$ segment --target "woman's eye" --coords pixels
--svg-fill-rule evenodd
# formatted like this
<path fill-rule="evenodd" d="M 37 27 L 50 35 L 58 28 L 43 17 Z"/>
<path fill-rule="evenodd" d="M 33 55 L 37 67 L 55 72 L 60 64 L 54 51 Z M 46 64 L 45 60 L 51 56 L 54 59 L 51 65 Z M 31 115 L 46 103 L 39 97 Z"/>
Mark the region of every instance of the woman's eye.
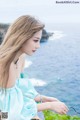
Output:
<path fill-rule="evenodd" d="M 34 40 L 34 42 L 38 42 L 38 40 Z"/>

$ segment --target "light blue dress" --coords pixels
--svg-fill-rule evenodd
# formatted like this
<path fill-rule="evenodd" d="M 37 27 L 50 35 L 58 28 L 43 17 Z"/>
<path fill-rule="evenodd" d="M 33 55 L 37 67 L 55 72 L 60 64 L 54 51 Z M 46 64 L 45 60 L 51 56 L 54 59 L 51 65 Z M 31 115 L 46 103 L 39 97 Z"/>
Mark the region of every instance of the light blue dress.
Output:
<path fill-rule="evenodd" d="M 38 94 L 29 80 L 25 78 L 19 78 L 21 79 L 17 80 L 15 86 L 11 88 L 6 89 L 6 96 L 4 92 L 2 93 L 1 87 L 0 90 L 0 110 L 4 112 L 8 112 L 8 120 L 32 120 L 30 119 L 37 115 L 37 105 L 35 101 L 34 100 L 34 99 Z"/>

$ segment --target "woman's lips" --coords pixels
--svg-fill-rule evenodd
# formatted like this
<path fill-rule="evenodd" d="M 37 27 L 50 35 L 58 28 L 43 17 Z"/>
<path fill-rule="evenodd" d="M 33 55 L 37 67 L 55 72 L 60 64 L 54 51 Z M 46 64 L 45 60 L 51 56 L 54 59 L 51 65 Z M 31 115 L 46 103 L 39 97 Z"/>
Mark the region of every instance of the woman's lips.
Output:
<path fill-rule="evenodd" d="M 37 50 L 32 50 L 34 52 Z"/>

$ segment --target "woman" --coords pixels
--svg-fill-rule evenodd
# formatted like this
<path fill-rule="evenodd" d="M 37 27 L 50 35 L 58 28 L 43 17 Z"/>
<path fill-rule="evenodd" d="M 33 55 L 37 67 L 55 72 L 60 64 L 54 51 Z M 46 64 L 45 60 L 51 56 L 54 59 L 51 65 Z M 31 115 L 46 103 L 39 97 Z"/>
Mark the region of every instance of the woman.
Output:
<path fill-rule="evenodd" d="M 3 112 L 8 112 L 8 119 L 11 120 L 31 120 L 32 118 L 37 116 L 37 110 L 39 111 L 47 109 L 50 109 L 62 114 L 66 113 L 68 110 L 67 106 L 63 103 L 59 101 L 52 98 L 50 98 L 48 102 L 48 99 L 45 103 L 41 103 L 37 105 L 35 101 L 40 101 L 40 99 L 43 99 L 43 102 L 46 100 L 46 97 L 41 98 L 41 96 L 36 93 L 34 98 L 29 98 L 27 95 L 29 89 L 26 88 L 29 87 L 30 89 L 28 82 L 27 85 L 29 86 L 25 86 L 25 82 L 19 79 L 21 71 L 21 64 L 20 60 L 23 55 L 23 54 L 32 55 L 40 46 L 40 41 L 42 33 L 44 26 L 42 23 L 33 17 L 28 15 L 27 15 L 19 17 L 11 26 L 10 26 L 6 35 L 0 47 L 0 110 Z"/>

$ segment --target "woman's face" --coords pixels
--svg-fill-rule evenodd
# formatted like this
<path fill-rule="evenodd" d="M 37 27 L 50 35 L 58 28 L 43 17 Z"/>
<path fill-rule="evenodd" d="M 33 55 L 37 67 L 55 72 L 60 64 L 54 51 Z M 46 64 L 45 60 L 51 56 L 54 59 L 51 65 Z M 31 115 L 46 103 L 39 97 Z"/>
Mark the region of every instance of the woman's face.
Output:
<path fill-rule="evenodd" d="M 40 46 L 40 41 L 42 34 L 42 30 L 41 30 L 37 32 L 33 35 L 33 37 L 29 39 L 29 40 L 24 43 L 21 49 L 22 52 L 28 55 L 32 55 Z"/>

